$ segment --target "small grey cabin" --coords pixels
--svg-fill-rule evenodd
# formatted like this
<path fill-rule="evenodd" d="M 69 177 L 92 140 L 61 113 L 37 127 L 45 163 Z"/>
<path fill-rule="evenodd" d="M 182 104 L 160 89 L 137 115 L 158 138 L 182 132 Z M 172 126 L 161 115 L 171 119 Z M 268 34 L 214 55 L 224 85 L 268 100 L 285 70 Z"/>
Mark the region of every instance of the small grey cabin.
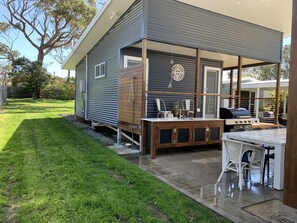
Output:
<path fill-rule="evenodd" d="M 152 159 L 155 155 L 152 147 L 161 148 L 219 143 L 223 129 L 223 121 L 219 117 L 219 108 L 223 106 L 225 100 L 233 100 L 236 107 L 240 107 L 240 94 L 222 94 L 221 89 L 223 71 L 237 69 L 239 76 L 243 67 L 256 66 L 263 64 L 281 64 L 283 32 L 281 31 L 217 13 L 185 3 L 186 1 L 164 0 L 109 0 L 94 18 L 63 65 L 63 69 L 75 69 L 76 79 L 75 115 L 93 122 L 114 127 L 120 132 L 124 130 L 140 136 L 143 153 L 151 148 Z M 159 113 L 156 99 L 161 99 L 165 104 L 169 115 L 165 117 Z M 240 80 L 237 86 L 236 92 L 240 92 Z M 185 101 L 189 103 L 186 110 Z"/>

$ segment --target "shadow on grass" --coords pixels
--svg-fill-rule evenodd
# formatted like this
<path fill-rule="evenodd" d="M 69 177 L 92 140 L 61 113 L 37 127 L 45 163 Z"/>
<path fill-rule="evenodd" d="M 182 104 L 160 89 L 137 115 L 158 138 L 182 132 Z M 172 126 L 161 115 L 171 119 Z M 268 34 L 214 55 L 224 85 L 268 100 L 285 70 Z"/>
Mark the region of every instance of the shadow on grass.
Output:
<path fill-rule="evenodd" d="M 60 112 L 69 112 L 69 109 L 73 109 L 73 107 L 71 106 L 67 106 L 59 107 L 55 106 L 41 107 L 37 107 L 25 105 L 26 106 L 13 107 L 9 107 L 9 110 L 5 110 L 4 113 L 7 114 L 13 114 L 30 113 L 42 113 L 55 112 L 59 111 Z"/>
<path fill-rule="evenodd" d="M 74 105 L 73 101 L 66 101 L 50 99 L 32 100 L 34 99 L 9 99 L 7 105 L 5 106 L 4 113 L 6 114 L 10 114 L 31 113 L 36 113 L 57 112 L 66 112 L 66 113 L 74 109 Z M 60 105 L 62 104 L 63 106 Z"/>
<path fill-rule="evenodd" d="M 41 119 L 24 119 L 6 145 L 4 149 L 0 154 L 0 207 L 0 222 L 130 222 L 204 222 L 228 222 L 208 209 L 198 204 L 166 185 L 108 149 L 96 140 L 81 131 L 67 120 L 60 118 L 45 118 Z"/>

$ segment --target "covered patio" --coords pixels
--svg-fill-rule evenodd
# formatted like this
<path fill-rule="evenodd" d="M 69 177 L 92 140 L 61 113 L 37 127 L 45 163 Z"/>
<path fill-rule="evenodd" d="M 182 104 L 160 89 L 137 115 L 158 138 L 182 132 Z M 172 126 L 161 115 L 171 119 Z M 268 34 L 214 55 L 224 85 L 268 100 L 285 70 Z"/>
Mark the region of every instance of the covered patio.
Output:
<path fill-rule="evenodd" d="M 91 99 L 81 106 L 85 119 L 118 127 L 118 142 L 120 142 L 121 130 L 129 131 L 138 135 L 141 142 L 143 154 L 145 148 L 154 145 L 156 139 L 166 147 L 189 146 L 196 144 L 196 135 L 202 136 L 202 140 L 206 146 L 212 139 L 218 144 L 222 131 L 222 121 L 219 117 L 219 109 L 222 99 L 235 100 L 234 107 L 241 108 L 241 83 L 242 69 L 246 66 L 254 66 L 264 64 L 277 64 L 277 74 L 275 104 L 275 124 L 278 117 L 281 65 L 282 43 L 283 38 L 292 36 L 291 73 L 289 87 L 289 101 L 285 165 L 285 182 L 283 200 L 284 204 L 297 209 L 296 169 L 297 161 L 296 138 L 293 133 L 297 130 L 297 89 L 297 0 L 242 0 L 220 1 L 214 0 L 202 1 L 187 0 L 137 1 L 108 1 L 102 14 L 105 19 L 99 19 L 89 27 L 90 34 L 85 35 L 74 50 L 74 55 L 64 67 L 75 67 L 79 61 L 83 61 L 85 65 L 86 87 L 85 91 L 87 100 L 89 92 L 100 92 L 107 88 L 112 91 L 103 92 L 101 99 L 105 99 L 110 96 L 108 103 L 98 103 L 96 94 L 92 95 Z M 194 101 L 194 118 L 177 122 L 176 119 L 161 120 L 156 118 L 158 113 L 155 102 L 160 97 L 167 99 L 167 104 L 172 107 L 175 100 L 190 99 Z M 98 64 L 106 82 L 95 82 L 97 71 L 94 78 L 88 74 L 89 61 L 97 59 L 96 53 L 106 52 L 114 46 L 119 46 L 111 53 L 103 56 L 114 59 L 108 63 L 113 65 L 114 71 L 105 76 L 105 62 Z M 229 94 L 222 94 L 220 90 L 222 69 L 227 70 L 238 69 L 238 74 L 235 95 L 231 89 Z M 171 82 L 173 65 L 182 64 L 187 70 L 186 74 L 179 67 L 179 76 L 175 82 Z M 158 169 L 159 157 L 154 160 L 148 160 L 147 166 Z M 129 61 L 136 66 L 129 67 L 125 60 L 125 56 L 138 57 L 135 61 Z M 111 43 L 112 38 L 108 38 L 108 35 L 119 38 L 119 45 Z M 119 20 L 110 17 L 110 13 L 115 14 L 118 10 Z M 186 161 L 193 163 L 200 163 L 207 162 L 208 158 L 204 160 L 196 159 L 200 161 Z M 158 122 L 158 126 L 145 124 L 145 122 Z M 104 21 L 108 21 L 108 25 L 104 26 L 105 30 L 100 27 Z M 128 34 L 133 34 L 132 30 L 138 30 L 132 39 Z M 109 47 L 105 47 L 104 40 L 110 40 Z M 120 3 L 124 5 L 127 11 L 123 13 Z M 108 112 L 100 112 L 105 104 Z M 118 83 L 118 85 L 104 85 L 104 83 Z M 211 191 L 225 191 L 225 189 L 215 190 L 213 186 Z M 210 73 L 211 78 L 209 82 L 205 81 Z M 97 67 L 93 61 L 92 70 Z M 100 36 L 94 27 L 101 31 Z M 113 119 L 109 118 L 112 109 Z M 212 126 L 213 121 L 217 122 L 216 126 Z M 191 172 L 182 172 L 187 176 Z M 210 63 L 212 68 L 207 73 Z M 162 160 L 165 164 L 171 161 Z M 91 51 L 95 45 L 96 51 Z M 179 138 L 179 129 L 182 134 Z M 152 62 L 155 55 L 157 59 Z M 221 171 L 220 164 L 217 169 Z M 145 160 L 148 155 L 143 155 Z M 215 171 L 213 176 L 218 175 Z M 137 162 L 143 158 L 139 157 Z M 106 34 L 105 38 L 100 39 Z M 183 82 L 179 81 L 184 78 Z"/>
<path fill-rule="evenodd" d="M 297 79 L 296 75 L 297 71 L 297 64 L 296 66 L 297 57 L 297 0 L 289 1 L 268 1 L 257 1 L 256 5 L 254 1 L 232 1 L 227 6 L 225 1 L 220 1 L 220 4 L 216 1 L 181 1 L 188 4 L 193 5 L 225 15 L 234 17 L 266 27 L 273 29 L 278 30 L 283 32 L 283 37 L 291 36 L 292 40 L 291 47 L 291 64 L 289 90 L 289 102 L 287 131 L 285 159 L 284 188 L 283 203 L 293 208 L 297 208 L 296 195 L 297 197 L 296 182 L 297 176 L 296 171 L 297 159 L 296 161 L 297 147 L 296 138 L 293 133 L 297 130 L 297 119 L 296 115 L 297 108 L 296 97 Z M 243 65 L 243 56 L 238 56 L 237 64 L 236 67 L 230 67 L 230 70 L 234 69 L 238 69 L 237 94 L 235 95 L 230 94 L 229 97 L 230 102 L 234 97 L 236 100 L 236 107 L 240 107 L 241 101 L 241 96 L 239 93 L 241 90 L 241 77 Z M 277 62 L 277 75 L 275 101 L 275 111 L 274 115 L 275 119 L 275 123 L 278 123 L 279 109 L 280 80 L 281 70 L 281 62 Z M 142 57 L 144 76 L 144 80 L 146 80 L 147 56 L 148 44 L 148 40 L 144 39 L 142 42 Z M 196 86 L 194 94 L 195 108 L 198 108 L 199 101 L 199 97 L 204 96 L 212 96 L 220 98 L 220 94 L 207 95 L 199 93 L 199 86 Z M 196 49 L 196 66 L 200 68 L 201 49 Z M 196 69 L 197 76 L 199 79 L 200 69 Z M 270 61 L 264 61 L 265 64 Z M 296 213 L 296 209 L 292 212 Z M 143 111 L 145 111 L 145 104 L 144 107 Z M 198 110 L 195 110 L 196 115 Z M 146 117 L 144 114 L 142 117 Z"/>

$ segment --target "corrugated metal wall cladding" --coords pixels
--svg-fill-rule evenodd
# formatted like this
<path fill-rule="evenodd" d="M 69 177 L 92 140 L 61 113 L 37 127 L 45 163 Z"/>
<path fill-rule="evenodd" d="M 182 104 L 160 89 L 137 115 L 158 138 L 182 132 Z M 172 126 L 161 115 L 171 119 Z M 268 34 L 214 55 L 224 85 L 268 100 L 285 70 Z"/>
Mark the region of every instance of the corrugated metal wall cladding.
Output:
<path fill-rule="evenodd" d="M 282 33 L 256 25 L 194 7 L 179 2 L 168 0 L 150 0 L 148 3 L 148 27 L 147 34 L 149 39 L 157 40 L 162 42 L 166 41 L 181 45 L 225 53 L 235 55 L 241 55 L 250 58 L 276 62 L 280 62 L 281 49 Z"/>
<path fill-rule="evenodd" d="M 148 90 L 151 91 L 176 92 L 185 92 L 194 93 L 195 75 L 196 63 L 196 59 L 192 57 L 180 55 L 173 55 L 174 63 L 178 63 L 182 64 L 185 68 L 186 74 L 183 80 L 179 82 L 173 81 L 173 87 L 168 89 L 168 85 L 170 80 L 170 72 L 171 64 L 170 66 L 171 54 L 166 53 L 154 51 L 148 51 L 149 67 L 149 75 Z M 162 98 L 165 102 L 168 110 L 172 109 L 175 101 L 180 101 L 180 102 L 184 99 L 192 99 L 195 97 L 191 95 L 179 95 L 157 94 L 149 94 L 148 97 L 148 109 L 147 113 L 148 117 L 152 118 L 157 117 L 158 112 L 156 106 L 155 102 L 155 98 Z M 223 66 L 223 61 L 218 61 L 201 58 L 201 66 L 200 70 L 201 74 L 200 81 L 200 86 L 199 88 L 202 93 L 203 86 L 202 84 L 204 80 L 204 67 L 206 66 L 222 68 Z M 141 56 L 141 49 L 131 48 L 129 49 L 125 49 L 123 53 L 126 55 L 135 56 Z M 200 97 L 198 107 L 202 110 L 203 99 L 204 98 Z"/>
<path fill-rule="evenodd" d="M 80 91 L 80 81 L 85 81 L 85 74 L 86 68 L 85 59 L 84 59 L 77 65 L 75 74 L 76 76 L 75 83 L 76 81 L 75 96 L 75 113 L 77 116 L 84 117 L 84 104 L 83 100 L 84 96 Z"/>
<path fill-rule="evenodd" d="M 150 60 L 149 85 L 149 90 L 156 91 L 160 90 L 180 92 L 194 92 L 194 84 L 193 80 L 195 79 L 195 59 L 191 59 L 187 58 L 187 59 L 175 56 L 174 59 L 174 63 L 182 64 L 185 70 L 185 76 L 183 80 L 179 82 L 174 82 L 172 88 L 168 88 L 168 85 L 171 79 L 171 69 L 172 65 L 170 65 L 170 55 L 166 56 L 163 55 L 161 58 L 158 58 L 158 55 L 150 55 L 149 62 Z"/>
<path fill-rule="evenodd" d="M 88 118 L 94 121 L 116 126 L 117 125 L 118 105 L 118 78 L 120 66 L 120 49 L 137 41 L 142 39 L 143 21 L 142 14 L 143 12 L 142 1 L 139 1 L 133 5 L 129 11 L 119 19 L 115 25 L 93 49 L 89 52 L 88 59 L 89 70 L 88 71 Z M 107 62 L 107 74 L 105 78 L 95 79 L 94 74 L 94 66 L 104 61 Z"/>

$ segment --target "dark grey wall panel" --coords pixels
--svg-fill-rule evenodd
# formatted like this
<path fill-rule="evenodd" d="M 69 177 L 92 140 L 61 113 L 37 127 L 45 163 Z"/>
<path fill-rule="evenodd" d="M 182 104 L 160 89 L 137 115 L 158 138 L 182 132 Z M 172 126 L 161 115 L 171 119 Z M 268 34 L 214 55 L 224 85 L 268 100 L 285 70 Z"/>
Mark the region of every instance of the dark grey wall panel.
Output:
<path fill-rule="evenodd" d="M 274 62 L 281 62 L 282 40 L 282 33 L 263 27 L 225 16 L 192 6 L 179 2 L 171 0 L 148 0 L 147 37 L 150 39 L 162 42 L 167 42 L 179 45 L 203 49 L 218 52 L 234 55 L 240 55 L 245 57 Z"/>
<path fill-rule="evenodd" d="M 143 12 L 142 1 L 139 1 L 131 7 L 129 11 L 119 19 L 115 25 L 93 49 L 89 52 L 88 57 L 88 119 L 99 122 L 116 126 L 117 125 L 118 105 L 118 78 L 121 65 L 120 60 L 120 49 L 142 39 L 143 27 Z M 96 80 L 94 74 L 94 66 L 102 62 L 107 62 L 107 76 Z"/>
<path fill-rule="evenodd" d="M 86 79 L 86 63 L 85 58 L 77 65 L 75 75 L 76 73 L 76 77 L 75 82 L 76 82 L 75 93 L 75 113 L 77 116 L 84 117 L 84 93 L 83 95 L 80 91 L 80 81 L 85 81 Z"/>
<path fill-rule="evenodd" d="M 195 79 L 196 59 L 192 57 L 180 55 L 173 55 L 174 63 L 178 63 L 184 66 L 185 70 L 185 76 L 183 80 L 179 82 L 173 81 L 172 84 L 172 88 L 167 88 L 170 81 L 170 70 L 172 65 L 170 65 L 171 55 L 167 53 L 160 52 L 154 51 L 148 51 L 149 67 L 149 75 L 148 90 L 151 91 L 178 92 L 190 92 L 194 93 L 195 89 Z M 157 108 L 155 102 L 155 98 L 160 98 L 164 100 L 167 106 L 167 110 L 171 110 L 173 108 L 176 101 L 180 101 L 180 102 L 184 99 L 194 99 L 194 96 L 190 95 L 160 94 L 149 94 L 148 97 L 148 117 L 157 117 Z M 201 67 L 200 88 L 202 93 L 204 71 L 204 67 L 206 66 L 222 68 L 224 64 L 220 61 L 211 60 L 205 59 L 201 59 Z M 138 49 L 125 49 L 124 52 L 125 55 L 136 56 L 141 56 L 141 51 Z M 202 106 L 203 98 L 200 98 L 198 107 L 202 110 Z"/>

